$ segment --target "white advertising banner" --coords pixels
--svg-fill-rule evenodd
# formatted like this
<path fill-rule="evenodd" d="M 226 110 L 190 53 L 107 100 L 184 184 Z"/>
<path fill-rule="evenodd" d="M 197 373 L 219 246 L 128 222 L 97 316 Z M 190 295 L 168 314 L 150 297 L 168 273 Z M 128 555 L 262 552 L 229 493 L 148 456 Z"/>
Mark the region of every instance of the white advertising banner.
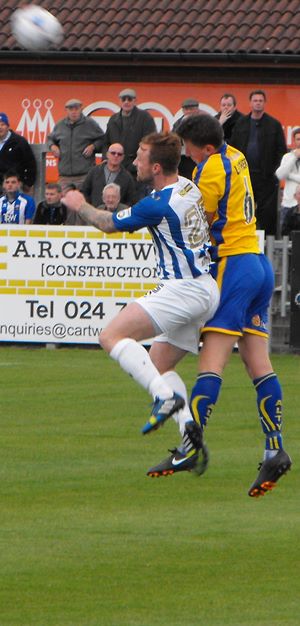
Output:
<path fill-rule="evenodd" d="M 0 230 L 0 341 L 25 342 L 93 344 L 97 343 L 99 333 L 117 313 L 123 307 L 155 286 L 156 280 L 155 259 L 150 236 L 145 229 L 132 234 L 123 233 L 103 234 L 92 227 L 36 226 L 1 225 Z"/>

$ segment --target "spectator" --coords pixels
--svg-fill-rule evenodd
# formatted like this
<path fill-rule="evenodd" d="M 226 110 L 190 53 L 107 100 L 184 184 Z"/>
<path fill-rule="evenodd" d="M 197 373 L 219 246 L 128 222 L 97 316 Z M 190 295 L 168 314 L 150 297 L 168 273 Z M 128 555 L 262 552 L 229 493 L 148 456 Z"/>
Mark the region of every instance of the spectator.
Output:
<path fill-rule="evenodd" d="M 136 167 L 133 165 L 141 139 L 146 135 L 157 130 L 152 116 L 148 112 L 141 109 L 136 106 L 136 93 L 134 89 L 130 88 L 125 88 L 119 93 L 120 103 L 120 111 L 112 115 L 109 119 L 105 136 L 105 144 L 103 154 L 105 156 L 109 145 L 119 143 L 124 146 L 125 155 L 123 165 L 136 179 Z M 144 184 L 137 183 L 136 187 L 137 189 L 138 197 L 143 197 L 149 191 Z"/>
<path fill-rule="evenodd" d="M 294 206 L 286 213 L 285 218 L 282 225 L 282 236 L 286 235 L 290 236 L 291 232 L 296 230 L 300 230 L 300 185 L 297 185 L 294 196 Z"/>
<path fill-rule="evenodd" d="M 230 93 L 224 93 L 220 100 L 220 110 L 216 116 L 223 128 L 224 136 L 225 141 L 230 144 L 233 131 L 234 127 L 236 123 L 243 114 L 237 109 L 237 103 L 236 99 L 234 95 Z"/>
<path fill-rule="evenodd" d="M 177 120 L 173 126 L 172 131 L 176 133 L 180 125 L 183 120 L 192 115 L 199 114 L 199 101 L 193 98 L 187 98 L 182 103 L 182 109 L 183 115 Z M 191 158 L 185 155 L 184 145 L 182 145 L 182 151 L 181 158 L 178 169 L 179 174 L 192 180 L 192 174 L 196 164 Z"/>
<path fill-rule="evenodd" d="M 11 169 L 4 174 L 3 183 L 3 189 L 5 193 L 0 198 L 0 223 L 5 224 L 31 224 L 35 211 L 35 203 L 32 197 L 20 191 L 21 184 L 21 180 L 18 174 Z"/>
<path fill-rule="evenodd" d="M 25 138 L 14 132 L 9 126 L 8 116 L 3 111 L 0 115 L 0 192 L 2 192 L 2 185 L 4 174 L 13 169 L 18 175 L 22 184 L 22 188 L 24 192 L 29 192 L 34 184 L 36 179 L 37 167 L 35 157 L 31 147 Z"/>
<path fill-rule="evenodd" d="M 282 127 L 279 121 L 265 112 L 266 95 L 264 91 L 258 89 L 250 93 L 250 103 L 251 111 L 248 115 L 240 117 L 234 128 L 231 140 L 231 144 L 245 154 L 248 162 L 256 207 L 257 226 L 265 231 L 265 235 L 276 235 L 277 227 L 278 181 L 275 172 L 280 163 L 283 156 L 287 149 Z"/>
<path fill-rule="evenodd" d="M 136 192 L 134 179 L 131 175 L 122 165 L 124 158 L 124 150 L 122 144 L 116 143 L 109 146 L 106 156 L 106 160 L 101 165 L 97 165 L 91 168 L 86 177 L 81 188 L 86 200 L 97 208 L 102 202 L 102 192 L 104 187 L 109 183 L 114 182 L 121 187 L 121 202 L 130 207 L 135 201 Z"/>
<path fill-rule="evenodd" d="M 197 99 L 193 98 L 186 98 L 182 103 L 182 111 L 183 115 L 174 123 L 172 130 L 172 132 L 177 132 L 177 130 L 179 126 L 185 117 L 195 114 L 199 114 L 199 103 Z"/>
<path fill-rule="evenodd" d="M 59 182 L 64 190 L 71 183 L 80 186 L 83 182 L 90 168 L 95 165 L 95 152 L 101 152 L 103 143 L 104 135 L 102 130 L 95 120 L 82 114 L 82 102 L 77 99 L 70 99 L 65 103 L 66 117 L 61 120 L 54 126 L 53 131 L 48 135 L 49 148 L 54 155 L 58 160 Z M 74 220 L 67 215 L 67 223 L 74 223 Z"/>
<path fill-rule="evenodd" d="M 103 203 L 97 208 L 107 210 L 111 212 L 116 212 L 128 208 L 127 205 L 120 202 L 121 196 L 121 190 L 119 185 L 115 183 L 109 183 L 104 187 L 102 195 Z"/>
<path fill-rule="evenodd" d="M 65 224 L 66 219 L 66 207 L 61 203 L 62 191 L 61 185 L 58 183 L 47 183 L 45 190 L 45 200 L 39 203 L 34 218 L 34 224 L 55 225 Z"/>
<path fill-rule="evenodd" d="M 296 188 L 300 183 L 300 127 L 296 127 L 292 132 L 293 142 L 293 149 L 283 156 L 280 164 L 275 173 L 279 180 L 285 180 L 285 184 L 282 198 L 280 219 L 282 228 L 282 226 L 288 213 L 293 211 L 295 203 L 295 192 Z"/>

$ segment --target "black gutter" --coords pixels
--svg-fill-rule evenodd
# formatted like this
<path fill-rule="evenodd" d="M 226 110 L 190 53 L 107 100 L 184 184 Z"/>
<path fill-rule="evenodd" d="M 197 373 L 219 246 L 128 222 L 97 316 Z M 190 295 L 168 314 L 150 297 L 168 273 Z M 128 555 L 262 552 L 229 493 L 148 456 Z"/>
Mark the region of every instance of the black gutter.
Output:
<path fill-rule="evenodd" d="M 32 51 L 6 50 L 1 49 L 0 52 L 0 59 L 6 59 L 12 61 L 23 60 L 45 60 L 53 62 L 86 61 L 126 61 L 139 62 L 143 61 L 170 62 L 179 62 L 184 63 L 193 62 L 231 64 L 257 63 L 262 64 L 286 64 L 291 65 L 300 63 L 300 54 L 256 53 L 241 52 L 239 53 L 229 53 L 181 52 L 137 52 L 108 51 L 102 52 L 85 50 L 77 51 L 62 50 L 58 51 L 53 50 L 49 51 L 31 52 Z"/>

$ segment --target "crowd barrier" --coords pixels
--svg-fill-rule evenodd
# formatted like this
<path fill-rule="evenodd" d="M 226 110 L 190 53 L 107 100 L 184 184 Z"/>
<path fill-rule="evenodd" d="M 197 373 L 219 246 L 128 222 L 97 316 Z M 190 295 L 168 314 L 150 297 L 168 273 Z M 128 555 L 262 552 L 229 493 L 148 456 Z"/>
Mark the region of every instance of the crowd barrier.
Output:
<path fill-rule="evenodd" d="M 289 342 L 292 349 L 296 351 L 300 351 L 300 232 L 295 230 L 292 234 L 291 265 L 290 279 L 291 287 L 291 309 L 290 332 Z"/>

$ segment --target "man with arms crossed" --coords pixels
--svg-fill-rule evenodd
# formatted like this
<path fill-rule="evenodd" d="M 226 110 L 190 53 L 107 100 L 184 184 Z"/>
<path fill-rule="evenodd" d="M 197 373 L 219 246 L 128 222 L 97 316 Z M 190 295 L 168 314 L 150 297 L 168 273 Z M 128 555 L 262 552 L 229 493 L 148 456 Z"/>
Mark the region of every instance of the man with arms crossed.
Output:
<path fill-rule="evenodd" d="M 145 182 L 153 182 L 155 191 L 131 207 L 117 213 L 96 209 L 86 202 L 83 195 L 77 191 L 69 191 L 64 198 L 65 205 L 90 224 L 107 233 L 118 231 L 134 231 L 147 226 L 151 234 L 156 254 L 159 282 L 156 288 L 123 309 L 100 334 L 100 345 L 129 374 L 151 394 L 154 400 L 152 414 L 141 431 L 146 434 L 158 428 L 173 414 L 177 413 L 183 441 L 181 448 L 172 455 L 167 471 L 171 472 L 196 469 L 202 444 L 202 430 L 193 419 L 188 407 L 186 390 L 183 382 L 173 369 L 178 361 L 189 351 L 198 354 L 199 328 L 215 313 L 219 300 L 219 293 L 216 283 L 209 273 L 210 257 L 207 251 L 209 246 L 207 223 L 203 212 L 200 192 L 192 182 L 178 175 L 177 169 L 181 154 L 181 141 L 175 133 L 151 133 L 142 139 L 135 162 L 139 180 Z M 138 342 L 156 336 L 150 354 Z"/>

